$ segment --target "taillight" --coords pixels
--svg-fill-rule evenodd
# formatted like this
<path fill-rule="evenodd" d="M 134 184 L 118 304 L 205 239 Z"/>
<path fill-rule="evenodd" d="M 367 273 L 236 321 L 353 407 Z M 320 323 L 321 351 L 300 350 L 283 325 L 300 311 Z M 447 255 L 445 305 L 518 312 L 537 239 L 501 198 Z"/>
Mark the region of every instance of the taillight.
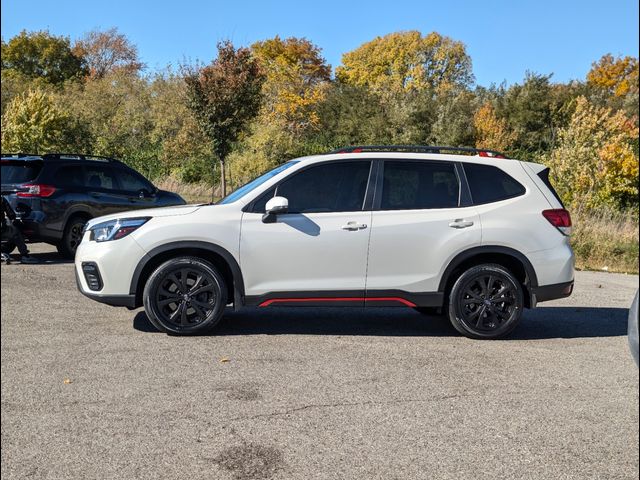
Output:
<path fill-rule="evenodd" d="M 541 213 L 548 221 L 565 235 L 571 235 L 571 230 L 572 224 L 570 215 L 568 211 L 564 209 L 548 209 L 550 210 L 545 210 Z"/>
<path fill-rule="evenodd" d="M 37 184 L 28 184 L 21 187 L 28 189 L 25 191 L 20 191 L 15 194 L 19 197 L 27 198 L 38 197 L 49 197 L 56 191 L 55 187 L 49 185 Z"/>

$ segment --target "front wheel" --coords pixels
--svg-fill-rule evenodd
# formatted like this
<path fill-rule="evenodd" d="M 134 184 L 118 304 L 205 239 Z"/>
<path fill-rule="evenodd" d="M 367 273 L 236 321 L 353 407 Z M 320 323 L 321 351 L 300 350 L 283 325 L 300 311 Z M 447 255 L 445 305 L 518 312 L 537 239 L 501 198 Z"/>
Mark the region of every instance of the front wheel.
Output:
<path fill-rule="evenodd" d="M 449 319 L 456 330 L 469 338 L 480 339 L 494 339 L 502 337 L 513 331 L 521 319 L 524 306 L 524 297 L 521 285 L 509 270 L 497 264 L 486 264 L 473 267 L 463 273 L 455 282 L 449 296 L 448 311 Z"/>
<path fill-rule="evenodd" d="M 178 257 L 161 264 L 150 276 L 144 288 L 143 301 L 146 313 L 151 323 L 160 330 L 167 333 L 186 335 L 202 333 L 211 329 L 221 320 L 227 301 L 227 291 L 224 279 L 211 263 L 196 257 Z"/>

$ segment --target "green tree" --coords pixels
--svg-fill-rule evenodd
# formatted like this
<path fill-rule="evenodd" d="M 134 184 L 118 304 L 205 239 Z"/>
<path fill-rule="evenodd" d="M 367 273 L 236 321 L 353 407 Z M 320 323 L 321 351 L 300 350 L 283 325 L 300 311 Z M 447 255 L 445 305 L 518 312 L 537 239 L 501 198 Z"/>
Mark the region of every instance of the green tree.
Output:
<path fill-rule="evenodd" d="M 66 151 L 73 150 L 75 140 L 72 125 L 72 118 L 57 107 L 49 95 L 39 90 L 33 90 L 18 96 L 10 103 L 2 117 L 2 126 L 1 149 L 5 152 L 27 152 L 37 154 L 52 151 Z"/>
<path fill-rule="evenodd" d="M 554 141 L 555 133 L 553 120 L 554 116 L 554 111 L 558 106 L 554 104 L 550 79 L 552 75 L 543 75 L 527 72 L 523 85 L 517 84 L 511 86 L 497 102 L 496 113 L 498 117 L 506 119 L 509 129 L 515 133 L 516 137 L 514 144 L 514 149 L 519 157 L 526 159 L 535 159 L 540 153 L 548 150 Z"/>
<path fill-rule="evenodd" d="M 473 82 L 473 77 L 470 58 L 463 43 L 433 32 L 423 36 L 417 31 L 391 33 L 383 37 L 377 37 L 354 50 L 343 55 L 342 64 L 336 70 L 336 77 L 342 82 L 358 86 L 366 86 L 377 91 L 423 90 L 428 89 L 434 92 L 446 92 L 453 89 L 468 88 Z"/>
<path fill-rule="evenodd" d="M 68 37 L 53 36 L 46 31 L 30 32 L 23 31 L 2 45 L 2 69 L 14 70 L 28 78 L 35 79 L 40 79 L 45 82 L 53 84 L 60 84 L 69 79 L 82 77 L 86 72 L 82 58 L 73 53 Z"/>
<path fill-rule="evenodd" d="M 218 43 L 218 57 L 209 65 L 202 68 L 188 69 L 185 76 L 187 87 L 187 104 L 194 114 L 199 126 L 212 143 L 213 152 L 220 163 L 221 195 L 226 196 L 225 161 L 235 143 L 250 121 L 259 113 L 262 97 L 261 91 L 265 78 L 257 62 L 252 56 L 250 50 L 246 48 L 235 49 L 229 40 Z"/>

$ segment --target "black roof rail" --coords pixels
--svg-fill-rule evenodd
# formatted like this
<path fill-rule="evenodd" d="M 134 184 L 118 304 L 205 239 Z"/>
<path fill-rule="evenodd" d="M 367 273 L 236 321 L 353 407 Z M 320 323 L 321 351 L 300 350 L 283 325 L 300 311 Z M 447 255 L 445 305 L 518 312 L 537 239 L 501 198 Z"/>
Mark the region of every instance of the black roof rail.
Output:
<path fill-rule="evenodd" d="M 397 152 L 420 153 L 433 153 L 435 154 L 460 152 L 474 154 L 485 157 L 506 158 L 504 154 L 497 151 L 486 149 L 480 149 L 468 147 L 436 146 L 416 145 L 360 145 L 356 146 L 343 147 L 330 152 L 330 154 L 345 153 L 383 152 Z"/>
<path fill-rule="evenodd" d="M 78 159 L 76 160 L 90 161 L 113 162 L 121 163 L 119 160 L 109 157 L 94 155 L 90 155 L 71 153 L 49 153 L 41 155 L 44 160 L 45 159 L 61 160 L 62 159 L 69 160 Z"/>
<path fill-rule="evenodd" d="M 38 157 L 40 156 L 36 154 L 22 153 L 10 153 L 4 154 L 6 153 L 1 153 L 0 156 L 3 158 L 17 158 L 34 157 Z"/>

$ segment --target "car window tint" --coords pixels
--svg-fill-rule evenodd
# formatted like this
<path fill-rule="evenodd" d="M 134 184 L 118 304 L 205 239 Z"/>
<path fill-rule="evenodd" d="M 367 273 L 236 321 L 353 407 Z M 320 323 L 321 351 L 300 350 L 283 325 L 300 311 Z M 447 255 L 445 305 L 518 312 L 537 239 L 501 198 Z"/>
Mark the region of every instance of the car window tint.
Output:
<path fill-rule="evenodd" d="M 458 206 L 459 190 L 459 183 L 453 164 L 441 163 L 397 161 L 385 161 L 381 205 L 382 210 L 430 209 L 435 208 L 452 208 Z"/>
<path fill-rule="evenodd" d="M 33 181 L 39 175 L 42 168 L 42 162 L 36 161 L 22 161 L 4 160 L 1 161 L 0 175 L 2 184 L 18 184 Z"/>
<path fill-rule="evenodd" d="M 55 180 L 58 185 L 63 186 L 71 187 L 72 186 L 80 186 L 84 185 L 84 180 L 82 167 L 79 165 L 72 165 L 70 166 L 66 166 L 59 169 L 58 170 L 55 175 Z"/>
<path fill-rule="evenodd" d="M 111 189 L 109 190 L 117 189 L 117 183 L 115 179 L 113 170 L 100 166 L 93 166 L 85 166 L 85 179 L 86 185 L 90 188 L 94 188 Z"/>
<path fill-rule="evenodd" d="M 151 191 L 152 189 L 151 185 L 147 181 L 132 173 L 124 170 L 118 170 L 117 174 L 120 186 L 122 190 L 133 192 L 138 192 L 142 190 Z"/>
<path fill-rule="evenodd" d="M 289 213 L 362 211 L 366 191 L 371 162 L 367 161 L 358 161 L 356 162 L 346 162 L 332 163 L 311 167 L 294 175 L 280 184 L 277 188 L 276 195 L 286 197 L 289 203 Z"/>
<path fill-rule="evenodd" d="M 257 200 L 255 200 L 251 209 L 251 212 L 256 213 L 265 213 L 266 209 L 266 204 L 269 200 L 275 196 L 275 187 L 270 189 L 259 197 Z"/>
<path fill-rule="evenodd" d="M 489 203 L 519 196 L 525 193 L 525 188 L 518 182 L 501 169 L 493 166 L 468 163 L 464 163 L 464 167 L 472 198 L 474 204 L 482 204 Z"/>

